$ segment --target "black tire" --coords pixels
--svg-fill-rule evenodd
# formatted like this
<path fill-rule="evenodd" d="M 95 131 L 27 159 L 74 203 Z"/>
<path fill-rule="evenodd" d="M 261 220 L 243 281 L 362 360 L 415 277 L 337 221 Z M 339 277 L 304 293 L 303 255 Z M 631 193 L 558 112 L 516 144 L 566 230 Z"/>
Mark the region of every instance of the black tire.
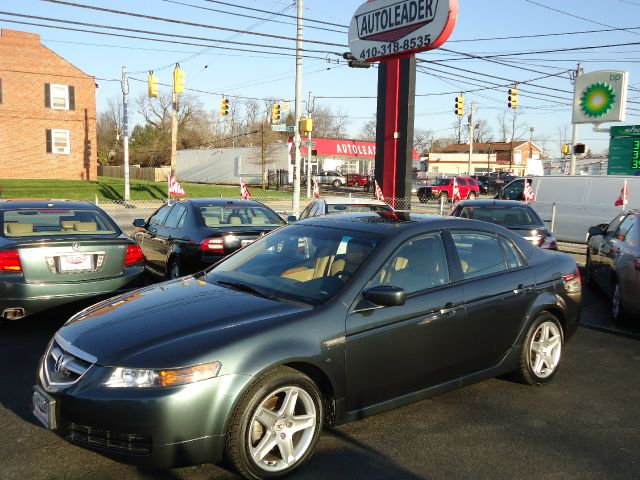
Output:
<path fill-rule="evenodd" d="M 614 324 L 620 326 L 624 326 L 628 324 L 629 317 L 624 307 L 619 284 L 617 280 L 618 279 L 614 279 L 612 285 L 612 303 L 611 312 L 612 320 Z"/>
<path fill-rule="evenodd" d="M 561 324 L 555 316 L 548 312 L 542 312 L 530 325 L 521 350 L 518 369 L 514 372 L 517 380 L 523 383 L 531 385 L 542 385 L 548 383 L 557 373 L 562 356 L 564 344 L 564 334 Z M 552 337 L 544 333 L 546 326 Z M 550 352 L 543 354 L 542 350 Z"/>
<path fill-rule="evenodd" d="M 338 188 L 342 186 L 342 182 L 341 184 L 340 180 L 336 179 L 337 180 L 334 180 L 332 184 L 334 188 Z"/>
<path fill-rule="evenodd" d="M 275 478 L 289 474 L 304 464 L 313 453 L 322 430 L 324 419 L 324 405 L 321 392 L 311 379 L 297 371 L 287 367 L 278 367 L 257 380 L 244 396 L 234 412 L 228 429 L 225 450 L 225 458 L 228 464 L 246 478 L 255 479 Z M 310 409 L 314 411 L 315 417 L 314 425 L 293 433 L 289 436 L 289 429 L 301 414 L 309 414 Z M 281 445 L 290 442 L 295 457 L 290 465 L 283 462 Z M 274 442 L 273 446 L 259 461 L 255 461 L 250 450 L 264 443 L 265 449 Z M 291 415 L 286 413 L 285 399 L 289 397 L 288 391 L 298 391 Z M 256 418 L 258 411 L 264 412 L 269 411 L 269 423 L 273 419 L 274 423 L 269 427 Z"/>
<path fill-rule="evenodd" d="M 472 191 L 470 192 L 469 193 L 467 198 L 470 200 L 474 200 L 476 197 L 476 193 Z"/>
<path fill-rule="evenodd" d="M 357 188 L 358 187 L 360 186 L 358 181 L 357 180 L 353 182 L 353 186 Z"/>
<path fill-rule="evenodd" d="M 169 262 L 166 274 L 167 279 L 171 280 L 183 276 L 180 265 L 179 260 L 176 256 L 172 256 Z"/>

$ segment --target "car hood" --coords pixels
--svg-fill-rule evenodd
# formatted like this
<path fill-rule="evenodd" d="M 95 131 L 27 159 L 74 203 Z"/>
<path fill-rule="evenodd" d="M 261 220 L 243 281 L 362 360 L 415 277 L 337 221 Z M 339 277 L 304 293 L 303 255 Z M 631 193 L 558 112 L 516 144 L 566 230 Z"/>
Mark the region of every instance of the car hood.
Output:
<path fill-rule="evenodd" d="M 59 330 L 58 335 L 75 347 L 95 357 L 100 366 L 133 366 L 149 368 L 166 368 L 170 366 L 179 366 L 189 358 L 196 358 L 200 351 L 212 351 L 214 346 L 247 330 L 241 327 L 249 326 L 254 330 L 258 322 L 276 321 L 278 317 L 304 311 L 310 308 L 271 300 L 247 293 L 208 283 L 193 277 L 186 277 L 129 293 L 98 304 L 73 317 Z"/>

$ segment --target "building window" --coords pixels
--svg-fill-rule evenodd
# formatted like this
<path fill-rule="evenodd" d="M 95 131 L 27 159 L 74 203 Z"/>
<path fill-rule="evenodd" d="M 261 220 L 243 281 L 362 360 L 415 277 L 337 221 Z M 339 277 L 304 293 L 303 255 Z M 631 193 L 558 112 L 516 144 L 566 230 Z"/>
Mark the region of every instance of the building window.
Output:
<path fill-rule="evenodd" d="M 69 130 L 55 129 L 46 129 L 47 145 L 47 153 L 62 154 L 70 154 L 70 134 Z"/>
<path fill-rule="evenodd" d="M 45 83 L 45 107 L 53 109 L 66 110 L 75 110 L 75 90 L 73 86 L 58 84 L 51 84 Z"/>

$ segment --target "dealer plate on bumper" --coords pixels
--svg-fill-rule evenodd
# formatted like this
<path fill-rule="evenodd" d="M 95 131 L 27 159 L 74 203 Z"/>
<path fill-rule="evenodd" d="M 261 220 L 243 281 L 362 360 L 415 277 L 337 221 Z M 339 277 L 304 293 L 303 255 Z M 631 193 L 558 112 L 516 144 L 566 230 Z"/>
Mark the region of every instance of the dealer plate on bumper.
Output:
<path fill-rule="evenodd" d="M 52 430 L 56 429 L 56 417 L 55 412 L 56 404 L 56 400 L 45 392 L 38 386 L 34 386 L 34 390 L 32 399 L 33 401 L 33 413 L 38 420 L 47 428 Z"/>

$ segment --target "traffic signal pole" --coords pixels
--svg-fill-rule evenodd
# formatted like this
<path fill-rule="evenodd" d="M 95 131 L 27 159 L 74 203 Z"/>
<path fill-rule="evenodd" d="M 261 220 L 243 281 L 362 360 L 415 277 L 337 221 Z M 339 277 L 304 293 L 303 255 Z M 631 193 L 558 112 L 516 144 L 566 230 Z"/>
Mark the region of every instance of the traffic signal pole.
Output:
<path fill-rule="evenodd" d="M 171 131 L 171 145 L 170 162 L 171 176 L 174 177 L 176 176 L 177 137 L 178 123 L 177 119 L 178 99 L 175 86 L 175 74 L 174 76 L 174 86 L 172 90 L 172 108 Z"/>
<path fill-rule="evenodd" d="M 570 160 L 570 175 L 575 175 L 576 165 L 576 160 L 575 147 L 578 142 L 578 124 L 573 122 L 572 129 L 572 144 Z M 576 78 L 582 75 L 583 71 L 583 67 L 581 63 L 579 63 L 577 69 L 576 74 Z"/>
<path fill-rule="evenodd" d="M 126 67 L 122 66 L 121 88 L 123 95 L 123 138 L 124 160 L 124 201 L 130 201 L 130 183 L 129 160 L 129 149 L 128 126 L 128 82 L 126 76 Z"/>
<path fill-rule="evenodd" d="M 293 150 L 294 148 L 294 157 L 293 188 L 292 213 L 295 217 L 299 217 L 300 211 L 300 178 L 301 158 L 300 145 L 301 139 L 299 130 L 299 126 L 301 115 L 302 79 L 302 44 L 303 22 L 303 0 L 297 0 L 297 29 L 296 52 L 296 68 L 295 91 L 295 114 Z"/>

